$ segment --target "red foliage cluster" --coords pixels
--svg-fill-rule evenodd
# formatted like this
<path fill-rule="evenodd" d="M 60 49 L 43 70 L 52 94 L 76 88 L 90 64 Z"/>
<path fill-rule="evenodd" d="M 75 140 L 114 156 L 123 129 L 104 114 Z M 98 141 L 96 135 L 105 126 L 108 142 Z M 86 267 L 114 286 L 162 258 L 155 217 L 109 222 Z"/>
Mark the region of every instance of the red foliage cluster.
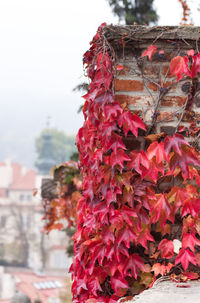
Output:
<path fill-rule="evenodd" d="M 58 167 L 55 168 L 54 174 L 56 173 L 58 181 L 57 188 L 57 197 L 49 200 L 45 199 L 44 204 L 45 215 L 42 220 L 45 220 L 45 224 L 44 231 L 49 232 L 56 229 L 60 230 L 66 227 L 72 227 L 76 228 L 77 224 L 77 206 L 78 202 L 81 197 L 80 191 L 82 183 L 77 163 L 73 161 L 68 161 L 70 162 L 63 163 Z"/>
<path fill-rule="evenodd" d="M 200 164 L 197 153 L 180 134 L 166 137 L 149 145 L 146 151 L 140 150 L 128 151 L 123 139 L 130 133 L 136 138 L 141 130 L 145 131 L 145 125 L 139 117 L 123 109 L 119 103 L 114 100 L 113 79 L 115 71 L 111 51 L 103 34 L 104 23 L 99 29 L 92 41 L 90 50 L 85 53 L 84 60 L 91 83 L 88 92 L 84 97 L 85 103 L 83 110 L 85 121 L 83 127 L 79 130 L 76 141 L 80 156 L 80 166 L 83 177 L 83 195 L 78 204 L 78 227 L 74 239 L 74 259 L 71 269 L 73 280 L 73 302 L 116 302 L 121 296 L 134 294 L 136 288 L 140 291 L 151 284 L 155 276 L 165 274 L 178 265 L 186 271 L 191 264 L 200 265 L 200 260 L 198 252 L 200 229 L 200 202 L 199 193 L 200 179 L 199 170 Z M 191 69 L 187 68 L 187 59 L 179 57 L 173 59 L 171 65 L 172 73 L 176 74 L 178 81 L 184 73 L 192 77 L 199 71 L 198 62 L 199 54 L 187 54 L 192 57 L 193 64 Z M 173 242 L 178 238 L 172 227 L 178 223 L 180 227 L 180 233 L 179 238 L 182 243 L 181 250 L 177 252 Z M 154 52 L 155 48 L 148 49 Z"/>
<path fill-rule="evenodd" d="M 182 79 L 184 74 L 190 77 L 190 78 L 194 78 L 200 71 L 200 53 L 197 53 L 193 50 L 191 50 L 187 52 L 187 56 L 182 56 L 184 57 L 179 56 L 175 57 L 171 60 L 170 70 L 172 75 L 175 74 L 177 78 L 177 82 L 178 81 Z"/>

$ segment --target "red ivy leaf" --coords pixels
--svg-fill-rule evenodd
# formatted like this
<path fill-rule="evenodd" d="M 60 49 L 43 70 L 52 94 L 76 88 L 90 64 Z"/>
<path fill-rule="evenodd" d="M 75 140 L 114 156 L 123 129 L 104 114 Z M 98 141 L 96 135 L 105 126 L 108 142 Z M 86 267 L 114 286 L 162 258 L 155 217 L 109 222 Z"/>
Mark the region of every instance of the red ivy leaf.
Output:
<path fill-rule="evenodd" d="M 198 72 L 199 74 L 200 70 L 200 54 L 199 52 L 196 56 L 192 56 L 193 64 L 192 63 L 191 76 L 192 78 L 196 76 Z"/>
<path fill-rule="evenodd" d="M 133 277 L 136 279 L 137 279 L 138 272 L 138 268 L 142 270 L 143 271 L 145 271 L 145 268 L 144 263 L 141 258 L 140 258 L 138 254 L 134 254 L 130 256 L 127 261 L 124 267 L 125 269 L 124 271 L 125 275 L 129 275 L 130 277 L 129 271 L 130 269 L 130 273 L 131 271 Z"/>
<path fill-rule="evenodd" d="M 175 265 L 176 265 L 180 263 L 181 263 L 184 269 L 184 270 L 188 270 L 187 269 L 189 265 L 189 263 L 191 263 L 195 265 L 196 265 L 196 261 L 194 253 L 192 252 L 188 249 L 181 249 L 175 260 Z"/>
<path fill-rule="evenodd" d="M 135 151 L 137 150 L 133 151 L 132 151 L 129 156 L 131 160 L 128 164 L 128 169 L 132 169 L 132 168 L 136 170 L 141 176 L 142 172 L 142 166 L 146 168 L 147 169 L 149 169 L 149 161 L 144 151 L 143 150 L 139 151 Z"/>
<path fill-rule="evenodd" d="M 111 276 L 111 284 L 114 291 L 114 292 L 118 292 L 119 288 L 128 288 L 128 284 L 127 282 L 122 276 L 119 272 L 118 270 L 112 278 Z"/>
<path fill-rule="evenodd" d="M 157 47 L 155 45 L 151 45 L 146 49 L 148 50 L 143 51 L 142 55 L 141 56 L 141 57 L 148 56 L 149 60 L 151 61 L 154 54 L 157 50 Z"/>
<path fill-rule="evenodd" d="M 163 239 L 159 244 L 158 249 L 161 253 L 161 257 L 164 258 L 169 259 L 173 257 L 174 253 L 174 246 L 173 241 L 170 240 L 170 241 L 166 239 Z"/>
<path fill-rule="evenodd" d="M 187 146 L 183 146 L 185 147 L 182 147 L 182 155 L 180 156 L 179 154 L 175 153 L 174 154 L 170 160 L 170 165 L 171 173 L 174 173 L 175 169 L 178 167 L 181 169 L 184 179 L 189 177 L 189 166 L 187 165 L 192 164 L 198 166 L 200 166 L 200 163 L 197 157 L 191 148 L 188 148 Z"/>
<path fill-rule="evenodd" d="M 88 290 L 94 295 L 98 297 L 97 291 L 102 291 L 102 289 L 99 282 L 98 278 L 93 276 L 87 284 L 88 286 Z"/>
<path fill-rule="evenodd" d="M 106 146 L 107 150 L 112 149 L 115 153 L 116 154 L 117 154 L 117 150 L 120 148 L 124 150 L 126 150 L 126 148 L 122 141 L 121 137 L 115 134 L 114 134 L 111 138 L 109 142 L 108 142 Z"/>
<path fill-rule="evenodd" d="M 124 166 L 124 161 L 130 161 L 130 159 L 122 149 L 118 149 L 116 154 L 114 151 L 113 151 L 110 158 L 110 163 L 113 168 L 114 166 L 119 165 L 123 170 Z"/>
<path fill-rule="evenodd" d="M 182 248 L 184 249 L 189 248 L 194 252 L 195 252 L 195 245 L 196 245 L 200 246 L 200 241 L 196 238 L 194 233 L 187 233 L 183 234 L 182 244 Z"/>
<path fill-rule="evenodd" d="M 124 67 L 123 65 L 117 65 L 116 67 L 117 71 L 119 71 L 125 68 Z"/>
<path fill-rule="evenodd" d="M 166 158 L 164 149 L 164 145 L 161 141 L 161 143 L 155 142 L 151 144 L 150 144 L 149 148 L 148 146 L 147 155 L 148 159 L 150 160 L 155 157 L 156 161 L 158 164 L 162 162 L 164 159 L 165 158 Z"/>
<path fill-rule="evenodd" d="M 164 146 L 166 154 L 166 155 L 170 155 L 169 154 L 171 150 L 172 149 L 177 152 L 181 157 L 182 153 L 182 145 L 189 145 L 189 143 L 185 140 L 183 136 L 179 134 L 175 134 L 173 137 L 167 136 L 164 141 Z"/>
<path fill-rule="evenodd" d="M 145 130 L 146 130 L 145 124 L 143 122 L 138 116 L 133 114 L 129 111 L 126 111 L 121 114 L 118 120 L 118 123 L 120 127 L 123 127 L 123 130 L 126 137 L 129 131 L 131 131 L 137 138 L 138 134 L 138 128 Z"/>
<path fill-rule="evenodd" d="M 199 277 L 198 273 L 192 272 L 184 272 L 183 275 L 185 276 L 190 280 L 195 280 L 199 278 Z"/>
<path fill-rule="evenodd" d="M 155 242 L 155 241 L 152 235 L 151 235 L 149 230 L 147 229 L 146 229 L 141 232 L 139 234 L 137 241 L 137 243 L 141 244 L 143 247 L 147 248 L 147 241 L 150 241 Z"/>
<path fill-rule="evenodd" d="M 169 203 L 170 203 L 174 202 L 175 206 L 175 212 L 182 206 L 184 201 L 189 198 L 189 194 L 185 188 L 176 187 L 172 187 L 170 192 L 169 192 L 167 196 L 168 198 Z"/>
<path fill-rule="evenodd" d="M 116 118 L 123 113 L 123 110 L 121 106 L 118 102 L 113 102 L 115 103 L 109 104 L 104 106 L 104 113 L 107 121 L 109 121 L 109 122 Z"/>
<path fill-rule="evenodd" d="M 184 200 L 182 210 L 182 215 L 181 213 L 182 217 L 183 217 L 189 214 L 194 217 L 200 212 L 200 199 L 190 198 L 186 200 Z"/>
<path fill-rule="evenodd" d="M 170 67 L 171 75 L 175 75 L 177 77 L 177 81 L 181 80 L 183 76 L 184 73 L 189 76 L 191 76 L 191 73 L 189 69 L 188 64 L 189 59 L 185 56 L 184 57 L 178 56 L 176 57 L 175 57 L 171 60 Z"/>
<path fill-rule="evenodd" d="M 154 199 L 152 205 L 153 206 L 153 210 L 151 214 L 151 222 L 154 223 L 158 221 L 160 221 L 161 225 L 161 227 L 163 227 L 167 219 L 169 219 L 170 211 L 170 207 L 168 202 L 164 194 L 159 194 L 158 193 L 157 198 L 154 202 Z"/>
<path fill-rule="evenodd" d="M 115 237 L 113 233 L 113 232 L 110 231 L 110 229 L 105 229 L 107 230 L 103 231 L 102 235 L 102 239 L 104 243 L 106 243 L 108 246 L 110 242 L 113 243 L 115 242 Z"/>
<path fill-rule="evenodd" d="M 126 246 L 126 247 L 130 248 L 130 242 L 132 242 L 136 240 L 137 238 L 136 234 L 132 228 L 131 227 L 127 228 L 127 227 L 120 230 L 117 238 L 117 241 L 118 247 L 123 241 Z"/>
<path fill-rule="evenodd" d="M 155 275 L 156 276 L 160 274 L 162 275 L 162 276 L 166 274 L 170 271 L 173 266 L 173 264 L 172 263 L 168 263 L 168 265 L 163 265 L 159 263 L 155 263 L 152 268 L 152 271 L 154 271 Z"/>

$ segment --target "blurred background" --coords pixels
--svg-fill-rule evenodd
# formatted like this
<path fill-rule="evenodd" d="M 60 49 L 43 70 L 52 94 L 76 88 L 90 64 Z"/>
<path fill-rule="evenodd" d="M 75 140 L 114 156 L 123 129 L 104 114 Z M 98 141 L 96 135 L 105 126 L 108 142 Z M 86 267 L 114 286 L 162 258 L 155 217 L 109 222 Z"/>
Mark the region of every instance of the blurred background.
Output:
<path fill-rule="evenodd" d="M 136 4 L 141 6 L 145 19 L 134 19 L 124 10 L 123 1 L 110 0 L 0 0 L 0 159 L 0 302 L 9 302 L 14 295 L 21 292 L 25 294 L 34 302 L 70 302 L 70 283 L 67 274 L 72 259 L 66 252 L 68 237 L 65 232 L 53 231 L 48 235 L 42 233 L 43 227 L 43 210 L 39 190 L 42 178 L 48 176 L 50 168 L 57 164 L 68 161 L 76 151 L 75 140 L 75 135 L 84 121 L 79 109 L 83 103 L 81 98 L 85 87 L 82 83 L 87 83 L 82 66 L 82 57 L 99 25 L 104 22 L 108 24 L 142 23 L 162 25 L 179 25 L 182 18 L 182 1 L 176 0 L 153 0 L 130 1 L 133 10 Z M 200 1 L 194 0 L 187 0 L 190 11 L 189 22 L 200 26 Z M 147 13 L 150 4 L 151 13 Z"/>

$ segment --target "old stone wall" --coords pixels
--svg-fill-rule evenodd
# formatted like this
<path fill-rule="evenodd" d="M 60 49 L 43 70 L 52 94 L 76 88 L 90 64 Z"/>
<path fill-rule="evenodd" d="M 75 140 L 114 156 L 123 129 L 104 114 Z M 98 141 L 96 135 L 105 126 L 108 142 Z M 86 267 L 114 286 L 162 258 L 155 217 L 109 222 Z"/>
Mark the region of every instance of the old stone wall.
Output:
<path fill-rule="evenodd" d="M 109 41 L 115 50 L 116 60 L 116 65 L 122 65 L 124 69 L 117 71 L 114 84 L 115 92 L 115 99 L 124 107 L 138 114 L 150 128 L 154 127 L 153 133 L 157 133 L 164 132 L 171 135 L 180 126 L 189 127 L 194 118 L 200 119 L 200 97 L 198 96 L 200 89 L 200 85 L 199 78 L 190 79 L 189 77 L 177 82 L 176 77 L 171 75 L 170 70 L 170 62 L 173 57 L 185 55 L 188 50 L 193 49 L 198 51 L 198 40 L 200 36 L 200 28 L 176 27 L 158 27 L 150 28 L 143 26 L 120 28 L 120 33 L 115 31 L 115 27 L 107 29 L 107 36 Z M 158 47 L 158 51 L 154 55 L 151 62 L 147 57 L 141 58 L 141 53 L 152 44 Z M 118 41 L 118 46 L 115 42 Z"/>

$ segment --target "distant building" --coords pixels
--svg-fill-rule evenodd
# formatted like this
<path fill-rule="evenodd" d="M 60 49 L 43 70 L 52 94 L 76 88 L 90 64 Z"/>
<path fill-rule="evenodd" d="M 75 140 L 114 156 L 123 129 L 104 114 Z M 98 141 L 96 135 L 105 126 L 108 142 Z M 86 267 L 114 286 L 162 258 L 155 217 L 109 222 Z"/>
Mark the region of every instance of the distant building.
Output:
<path fill-rule="evenodd" d="M 66 256 L 67 237 L 65 233 L 54 231 L 48 235 L 42 234 L 43 224 L 42 220 L 43 214 L 43 210 L 41 203 L 40 194 L 33 195 L 36 189 L 40 189 L 42 176 L 37 174 L 34 170 L 27 169 L 18 163 L 15 163 L 9 160 L 5 161 L 0 163 L 0 265 L 5 266 L 18 266 L 32 269 L 35 271 L 44 271 L 61 270 L 67 272 L 67 271 L 72 260 Z"/>
<path fill-rule="evenodd" d="M 0 296 L 3 299 L 0 299 L 0 303 L 14 302 L 13 298 L 24 297 L 28 297 L 32 302 L 39 301 L 43 303 L 59 303 L 61 302 L 60 298 L 64 295 L 65 297 L 67 296 L 70 300 L 70 282 L 69 278 L 64 277 L 60 275 L 36 274 L 29 270 L 22 270 L 10 268 L 4 268 L 0 267 Z"/>

